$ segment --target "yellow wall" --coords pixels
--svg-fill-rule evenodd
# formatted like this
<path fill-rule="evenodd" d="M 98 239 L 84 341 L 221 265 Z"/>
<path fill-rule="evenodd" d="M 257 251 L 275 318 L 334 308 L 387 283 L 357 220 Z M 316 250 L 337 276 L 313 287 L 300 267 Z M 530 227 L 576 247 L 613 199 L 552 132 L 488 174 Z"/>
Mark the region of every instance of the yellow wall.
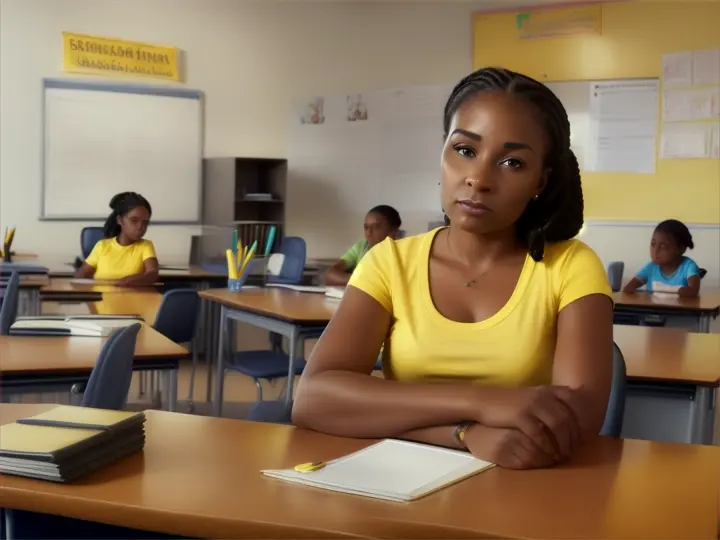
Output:
<path fill-rule="evenodd" d="M 720 0 L 688 1 L 640 1 L 602 4 L 602 34 L 539 39 L 518 39 L 515 13 L 477 14 L 474 20 L 474 47 L 473 61 L 475 68 L 492 65 L 506 67 L 543 81 L 600 80 L 605 79 L 661 77 L 662 54 L 677 51 L 720 47 Z M 656 174 L 600 173 L 583 172 L 583 184 L 587 217 L 597 219 L 653 221 L 673 217 L 695 223 L 720 223 L 720 160 L 657 160 Z"/>

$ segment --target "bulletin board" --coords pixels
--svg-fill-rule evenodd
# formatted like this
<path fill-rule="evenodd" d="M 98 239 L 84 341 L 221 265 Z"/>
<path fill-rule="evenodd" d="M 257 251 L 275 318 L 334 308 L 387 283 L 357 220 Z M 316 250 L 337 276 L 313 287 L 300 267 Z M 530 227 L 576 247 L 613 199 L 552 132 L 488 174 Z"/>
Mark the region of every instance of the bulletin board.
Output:
<path fill-rule="evenodd" d="M 474 16 L 473 64 L 476 69 L 485 66 L 500 66 L 520 72 L 547 83 L 562 81 L 587 81 L 640 78 L 659 78 L 662 73 L 662 56 L 672 52 L 720 47 L 720 2 L 693 1 L 683 2 L 639 1 L 602 3 L 600 32 L 556 37 L 521 38 L 518 29 L 517 12 L 479 13 Z M 586 218 L 599 220 L 654 221 L 674 217 L 691 223 L 720 225 L 720 159 L 659 159 L 659 151 L 654 174 L 583 172 L 583 181 Z"/>

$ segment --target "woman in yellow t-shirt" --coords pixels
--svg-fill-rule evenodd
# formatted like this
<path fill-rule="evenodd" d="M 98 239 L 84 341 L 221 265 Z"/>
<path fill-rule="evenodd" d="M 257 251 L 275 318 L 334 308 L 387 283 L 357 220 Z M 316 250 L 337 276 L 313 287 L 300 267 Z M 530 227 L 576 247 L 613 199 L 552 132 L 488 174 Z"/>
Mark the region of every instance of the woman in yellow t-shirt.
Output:
<path fill-rule="evenodd" d="M 111 213 L 104 224 L 104 239 L 97 242 L 93 249 L 76 274 L 77 278 L 94 278 L 100 280 L 114 280 L 116 285 L 132 287 L 141 286 L 149 286 L 155 283 L 158 277 L 158 262 L 152 242 L 144 239 L 152 212 L 150 204 L 142 195 L 132 192 L 126 192 L 115 195 L 110 202 Z"/>
<path fill-rule="evenodd" d="M 478 457 L 511 468 L 549 467 L 569 457 L 580 444 L 599 433 L 604 420 L 611 385 L 613 348 L 611 291 L 603 266 L 593 251 L 575 238 L 583 223 L 583 200 L 578 162 L 570 148 L 570 128 L 567 113 L 558 98 L 544 84 L 508 70 L 487 67 L 470 74 L 455 87 L 444 110 L 445 139 L 441 165 L 441 201 L 450 226 L 401 240 L 387 239 L 370 250 L 354 272 L 334 318 L 313 351 L 297 391 L 292 418 L 297 425 L 340 436 L 364 438 L 394 437 L 468 450 Z M 383 344 L 384 380 L 369 375 Z"/>

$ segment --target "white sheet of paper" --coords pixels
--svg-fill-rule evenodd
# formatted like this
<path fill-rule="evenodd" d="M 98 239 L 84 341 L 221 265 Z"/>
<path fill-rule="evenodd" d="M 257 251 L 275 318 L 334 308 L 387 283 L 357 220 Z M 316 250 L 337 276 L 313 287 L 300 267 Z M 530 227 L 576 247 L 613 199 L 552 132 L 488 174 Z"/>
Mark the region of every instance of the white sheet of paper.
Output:
<path fill-rule="evenodd" d="M 684 90 L 672 90 L 664 92 L 663 101 L 663 122 L 703 120 L 707 119 L 720 118 L 720 87 L 716 88 L 703 88 Z"/>
<path fill-rule="evenodd" d="M 662 133 L 660 151 L 660 155 L 661 159 L 675 159 L 710 158 L 714 136 L 713 129 L 713 124 L 701 123 L 665 123 L 662 127 Z"/>
<path fill-rule="evenodd" d="M 694 60 L 692 51 L 685 51 L 667 54 L 662 57 L 662 81 L 664 86 L 689 86 L 693 84 L 693 68 Z"/>
<path fill-rule="evenodd" d="M 716 85 L 720 84 L 720 48 L 713 49 L 697 50 L 693 52 L 693 66 L 692 70 L 693 76 L 693 85 Z"/>
<path fill-rule="evenodd" d="M 655 152 L 657 127 L 658 79 L 635 79 L 615 81 L 595 81 L 590 84 L 590 142 L 586 158 L 586 167 L 588 171 L 650 173 L 655 172 Z"/>

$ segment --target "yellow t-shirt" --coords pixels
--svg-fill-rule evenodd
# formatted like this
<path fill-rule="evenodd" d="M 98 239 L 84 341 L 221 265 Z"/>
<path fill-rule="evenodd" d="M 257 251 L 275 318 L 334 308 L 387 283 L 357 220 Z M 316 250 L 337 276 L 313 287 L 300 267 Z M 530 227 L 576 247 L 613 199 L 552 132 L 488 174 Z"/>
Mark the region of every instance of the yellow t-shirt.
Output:
<path fill-rule="evenodd" d="M 148 240 L 143 240 L 124 247 L 118 243 L 116 238 L 107 238 L 97 242 L 93 249 L 84 262 L 95 268 L 94 278 L 101 280 L 113 280 L 144 272 L 144 260 L 157 257 L 152 242 Z"/>
<path fill-rule="evenodd" d="M 597 255 L 583 242 L 572 240 L 546 245 L 544 261 L 536 262 L 528 255 L 513 293 L 505 306 L 488 319 L 473 324 L 450 321 L 436 310 L 430 294 L 428 265 L 431 245 L 440 228 L 424 234 L 396 241 L 389 238 L 377 245 L 366 254 L 351 277 L 349 284 L 369 294 L 393 316 L 391 329 L 383 351 L 383 367 L 386 377 L 403 381 L 466 379 L 490 385 L 513 387 L 550 384 L 555 350 L 557 315 L 565 306 L 582 297 L 598 293 L 613 297 L 606 273 Z"/>

